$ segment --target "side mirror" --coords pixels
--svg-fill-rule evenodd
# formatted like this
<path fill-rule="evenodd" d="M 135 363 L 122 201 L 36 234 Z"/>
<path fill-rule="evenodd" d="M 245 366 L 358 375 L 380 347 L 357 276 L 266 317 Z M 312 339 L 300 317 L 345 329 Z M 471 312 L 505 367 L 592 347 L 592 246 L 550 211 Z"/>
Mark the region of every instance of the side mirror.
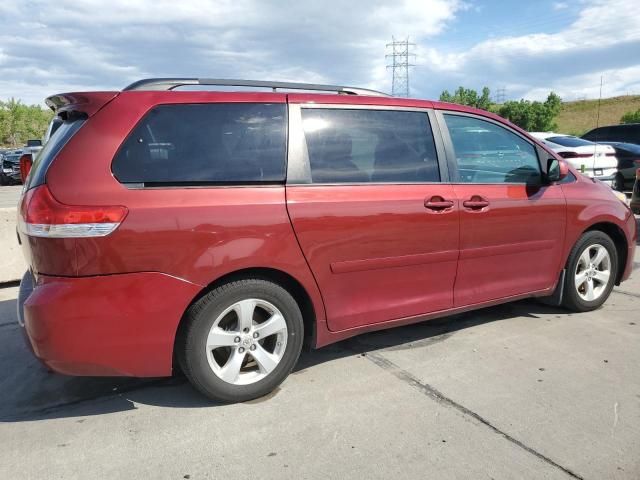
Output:
<path fill-rule="evenodd" d="M 569 169 L 567 164 L 565 161 L 554 158 L 549 158 L 547 164 L 547 179 L 550 183 L 554 182 L 558 182 L 566 178 L 569 173 Z"/>

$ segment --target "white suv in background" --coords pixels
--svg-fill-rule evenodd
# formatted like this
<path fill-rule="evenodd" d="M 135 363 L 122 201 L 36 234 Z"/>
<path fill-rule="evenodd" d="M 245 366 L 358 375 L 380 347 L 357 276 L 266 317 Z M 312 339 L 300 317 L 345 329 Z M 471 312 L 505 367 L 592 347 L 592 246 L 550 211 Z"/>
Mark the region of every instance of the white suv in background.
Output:
<path fill-rule="evenodd" d="M 598 144 L 575 136 L 555 133 L 551 132 L 530 132 L 531 135 L 541 140 L 549 147 L 573 165 L 574 167 L 590 177 L 596 178 L 606 183 L 611 184 L 615 178 L 617 172 L 618 162 L 614 148 L 608 145 Z"/>

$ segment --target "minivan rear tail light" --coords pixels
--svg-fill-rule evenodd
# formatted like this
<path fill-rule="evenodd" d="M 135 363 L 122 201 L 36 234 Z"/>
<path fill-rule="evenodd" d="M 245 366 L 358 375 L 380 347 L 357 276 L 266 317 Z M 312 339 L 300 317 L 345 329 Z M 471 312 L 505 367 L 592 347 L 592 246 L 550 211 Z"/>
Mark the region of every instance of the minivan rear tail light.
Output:
<path fill-rule="evenodd" d="M 46 184 L 44 184 L 26 192 L 21 207 L 20 229 L 24 234 L 35 237 L 56 238 L 66 238 L 99 237 L 108 235 L 114 231 L 124 219 L 128 211 L 124 206 L 75 206 L 63 204 L 54 198 Z"/>
<path fill-rule="evenodd" d="M 640 181 L 640 169 L 639 167 L 636 171 L 636 180 Z"/>
<path fill-rule="evenodd" d="M 33 161 L 32 154 L 24 154 L 20 157 L 19 162 L 20 172 L 22 183 L 25 183 L 28 175 L 31 169 Z"/>

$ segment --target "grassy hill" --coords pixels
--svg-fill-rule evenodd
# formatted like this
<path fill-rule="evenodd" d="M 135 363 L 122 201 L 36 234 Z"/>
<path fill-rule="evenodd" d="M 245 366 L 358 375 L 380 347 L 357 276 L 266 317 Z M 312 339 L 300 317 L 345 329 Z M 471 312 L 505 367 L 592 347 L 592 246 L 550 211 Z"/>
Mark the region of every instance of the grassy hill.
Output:
<path fill-rule="evenodd" d="M 586 100 L 563 103 L 561 110 L 558 116 L 555 120 L 558 125 L 558 132 L 568 134 L 581 135 L 591 129 L 596 127 L 598 100 Z M 620 123 L 620 119 L 626 112 L 639 110 L 640 106 L 640 95 L 635 96 L 624 96 L 602 99 L 600 106 L 599 126 L 611 125 Z"/>

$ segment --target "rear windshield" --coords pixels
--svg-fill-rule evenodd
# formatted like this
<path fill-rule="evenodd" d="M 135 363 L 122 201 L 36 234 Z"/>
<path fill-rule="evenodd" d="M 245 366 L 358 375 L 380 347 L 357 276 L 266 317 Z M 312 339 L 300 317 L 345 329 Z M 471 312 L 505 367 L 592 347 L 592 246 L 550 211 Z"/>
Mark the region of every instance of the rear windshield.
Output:
<path fill-rule="evenodd" d="M 147 186 L 239 184 L 266 183 L 282 183 L 285 178 L 286 140 L 286 106 L 281 104 L 238 103 L 234 104 L 200 104 L 160 105 L 151 110 L 139 123 L 128 137 L 114 158 L 112 169 L 115 176 L 122 183 L 143 184 Z"/>
<path fill-rule="evenodd" d="M 45 178 L 47 170 L 49 166 L 60 151 L 73 135 L 78 131 L 86 120 L 79 118 L 77 119 L 62 122 L 60 126 L 45 144 L 43 148 L 36 156 L 27 181 L 26 189 L 34 188 L 45 183 Z"/>
<path fill-rule="evenodd" d="M 568 147 L 573 147 L 588 146 L 593 145 L 593 142 L 588 141 L 577 137 L 569 136 L 557 136 L 545 138 L 545 140 L 556 144 Z"/>

